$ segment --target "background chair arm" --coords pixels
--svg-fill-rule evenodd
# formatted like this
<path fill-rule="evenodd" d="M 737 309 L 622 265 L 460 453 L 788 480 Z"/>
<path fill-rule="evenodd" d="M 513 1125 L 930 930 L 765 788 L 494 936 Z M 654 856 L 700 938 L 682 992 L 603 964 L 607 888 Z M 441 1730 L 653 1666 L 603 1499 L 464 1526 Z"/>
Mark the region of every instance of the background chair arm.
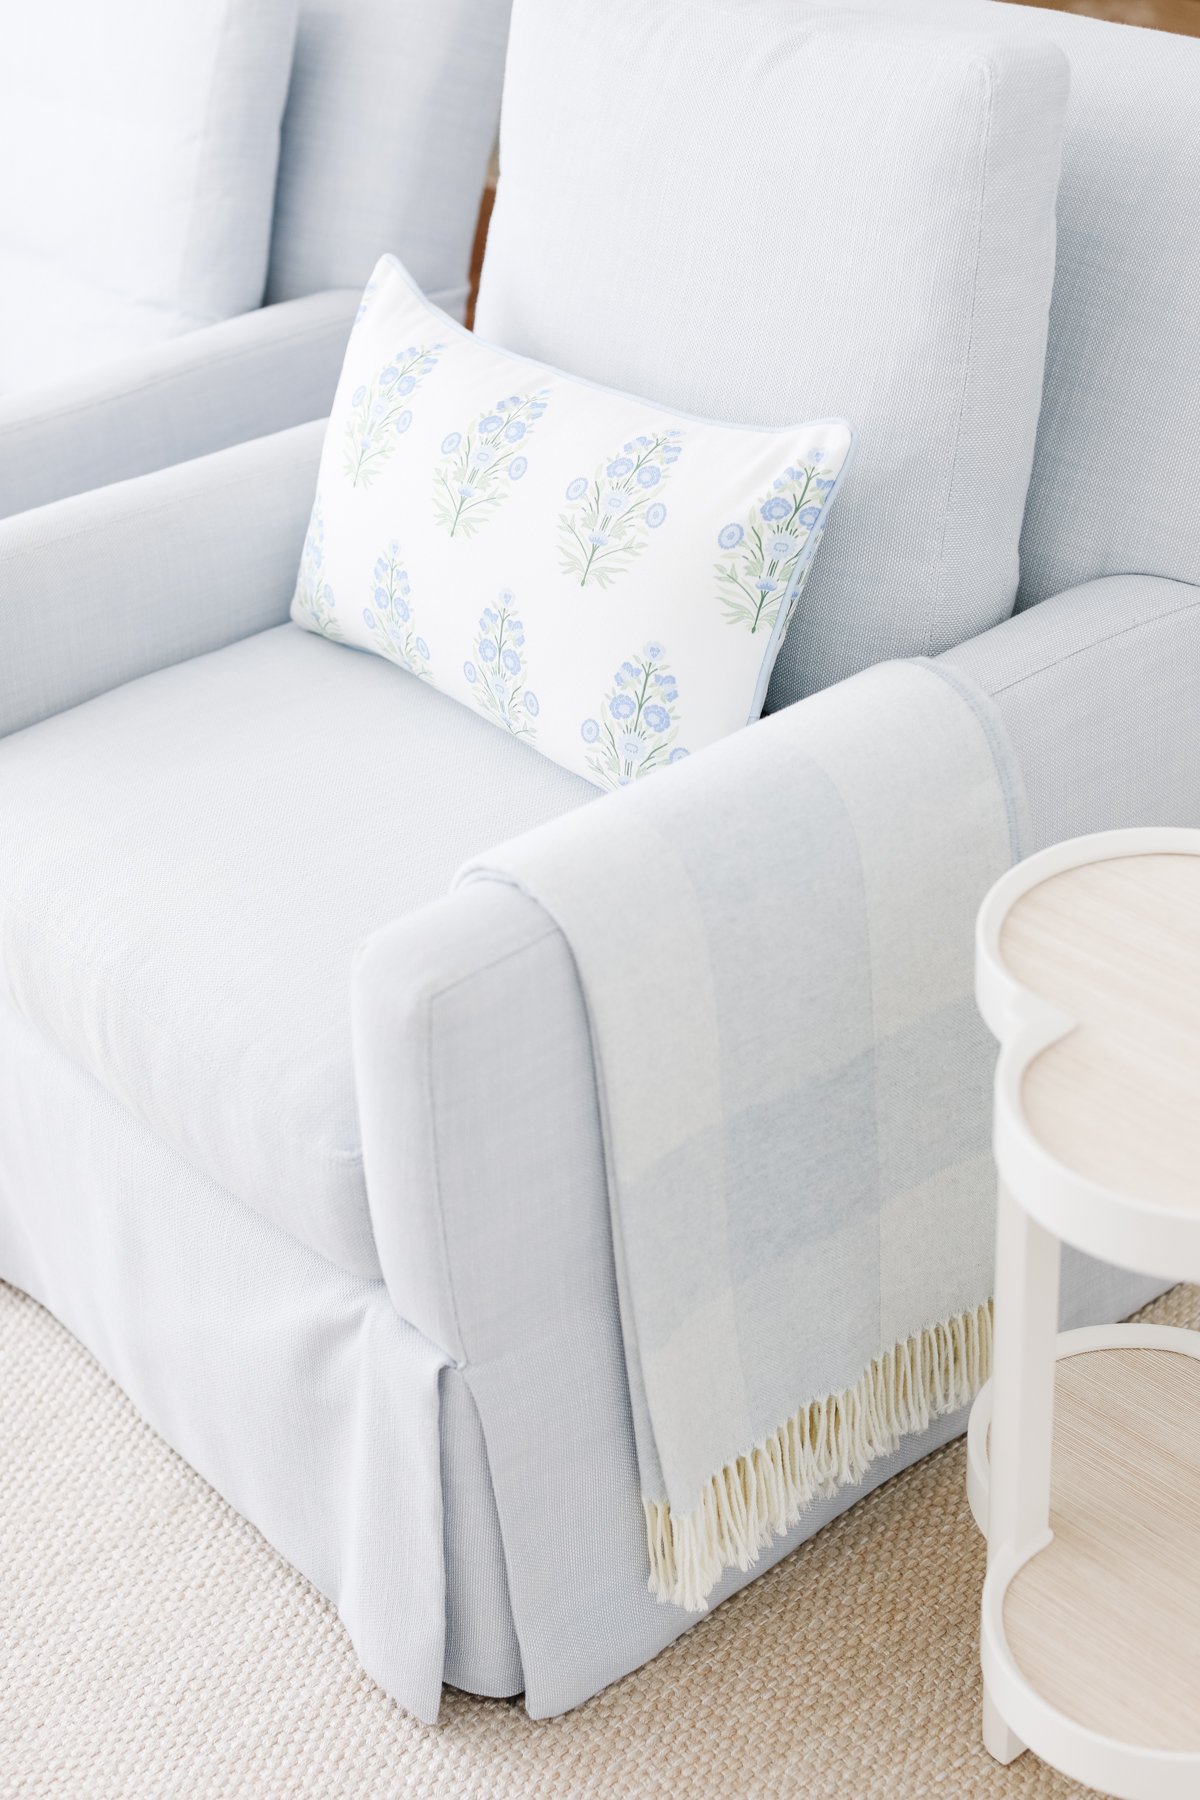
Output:
<path fill-rule="evenodd" d="M 132 480 L 69 498 L 0 522 L 0 736 L 28 726 L 135 677 L 206 652 L 286 620 L 315 488 L 324 424 L 319 421 Z"/>
<path fill-rule="evenodd" d="M 85 377 L 0 399 L 0 518 L 109 483 L 124 480 L 328 415 L 349 332 L 360 300 L 358 292 L 334 290 L 268 307 L 194 332 L 113 363 Z"/>

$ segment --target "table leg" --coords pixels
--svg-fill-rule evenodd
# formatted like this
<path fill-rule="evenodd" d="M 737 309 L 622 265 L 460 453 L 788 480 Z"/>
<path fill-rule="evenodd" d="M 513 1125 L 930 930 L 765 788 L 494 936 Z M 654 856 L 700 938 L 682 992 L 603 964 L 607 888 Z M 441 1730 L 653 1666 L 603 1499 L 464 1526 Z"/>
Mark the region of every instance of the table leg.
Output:
<path fill-rule="evenodd" d="M 1001 1181 L 998 1194 L 994 1354 L 992 1376 L 988 1540 L 989 1565 L 1002 1550 L 1020 1559 L 1048 1539 L 1056 1340 L 1058 1323 L 1060 1245 L 1057 1239 L 1028 1216 Z M 1001 1762 L 1011 1762 L 1025 1748 L 1005 1724 L 985 1692 L 984 1743 Z"/>

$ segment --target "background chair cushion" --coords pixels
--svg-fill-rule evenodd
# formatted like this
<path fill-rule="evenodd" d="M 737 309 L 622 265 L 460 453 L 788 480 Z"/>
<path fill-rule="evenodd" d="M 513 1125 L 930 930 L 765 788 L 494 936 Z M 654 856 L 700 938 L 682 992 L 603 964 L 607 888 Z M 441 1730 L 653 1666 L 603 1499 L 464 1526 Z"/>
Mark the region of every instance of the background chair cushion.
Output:
<path fill-rule="evenodd" d="M 263 294 L 283 108 L 295 38 L 296 0 L 40 0 L 5 7 L 0 75 L 0 394 L 62 378 L 126 353 L 258 306 Z"/>
<path fill-rule="evenodd" d="M 284 120 L 267 300 L 290 299 L 331 287 L 363 288 L 380 253 L 399 252 L 423 289 L 461 319 L 467 298 L 468 269 L 489 158 L 494 146 L 511 0 L 301 0 L 294 72 Z"/>
<path fill-rule="evenodd" d="M 32 1023 L 211 1178 L 334 1261 L 359 1274 L 378 1274 L 363 1180 L 350 1044 L 349 973 L 354 946 L 377 927 L 444 892 L 465 857 L 581 802 L 596 790 L 425 685 L 374 657 L 348 653 L 288 624 L 136 681 L 0 742 L 0 990 Z"/>
<path fill-rule="evenodd" d="M 581 374 L 707 416 L 771 424 L 840 414 L 855 425 L 856 459 L 775 673 L 770 704 L 780 705 L 883 657 L 940 650 L 1007 615 L 1017 591 L 1017 545 L 1036 428 L 1054 252 L 1054 203 L 1067 80 L 1065 60 L 1053 47 L 774 0 L 607 0 L 518 0 L 514 13 L 501 132 L 500 182 L 475 323 L 481 335 Z"/>

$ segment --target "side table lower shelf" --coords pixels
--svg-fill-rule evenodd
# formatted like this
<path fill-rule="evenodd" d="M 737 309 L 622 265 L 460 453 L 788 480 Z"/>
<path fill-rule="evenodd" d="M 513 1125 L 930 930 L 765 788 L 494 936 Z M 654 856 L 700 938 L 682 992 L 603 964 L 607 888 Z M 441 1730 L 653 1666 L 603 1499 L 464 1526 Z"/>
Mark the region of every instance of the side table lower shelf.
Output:
<path fill-rule="evenodd" d="M 1165 1327 L 1115 1326 L 1062 1334 L 1058 1340 L 1050 1540 L 1016 1567 L 994 1562 L 984 1589 L 982 1651 L 985 1680 L 1010 1726 L 1033 1751 L 1073 1777 L 1127 1800 L 1166 1795 L 1192 1800 L 1200 1793 L 1200 1333 Z M 991 1384 L 974 1403 L 969 1430 L 969 1496 L 977 1523 L 986 1526 Z"/>

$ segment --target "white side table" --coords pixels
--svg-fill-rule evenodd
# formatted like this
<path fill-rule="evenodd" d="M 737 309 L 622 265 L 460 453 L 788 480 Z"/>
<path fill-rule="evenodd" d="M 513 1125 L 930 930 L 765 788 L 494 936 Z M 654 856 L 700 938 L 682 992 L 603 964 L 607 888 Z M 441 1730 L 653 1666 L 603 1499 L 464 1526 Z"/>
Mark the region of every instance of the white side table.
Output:
<path fill-rule="evenodd" d="M 970 1500 L 989 1537 L 981 1620 L 985 1745 L 998 1760 L 1010 1762 L 1027 1746 L 1065 1774 L 1123 1800 L 1196 1800 L 1200 1793 L 1200 1332 L 1121 1325 L 1057 1335 L 1060 1242 L 1165 1280 L 1200 1280 L 1200 831 L 1149 829 L 1105 833 L 1055 846 L 1011 870 L 987 895 L 977 924 L 977 998 L 1001 1046 L 995 1089 L 995 1150 L 999 1173 L 994 1376 L 973 1407 L 969 1436 Z"/>

